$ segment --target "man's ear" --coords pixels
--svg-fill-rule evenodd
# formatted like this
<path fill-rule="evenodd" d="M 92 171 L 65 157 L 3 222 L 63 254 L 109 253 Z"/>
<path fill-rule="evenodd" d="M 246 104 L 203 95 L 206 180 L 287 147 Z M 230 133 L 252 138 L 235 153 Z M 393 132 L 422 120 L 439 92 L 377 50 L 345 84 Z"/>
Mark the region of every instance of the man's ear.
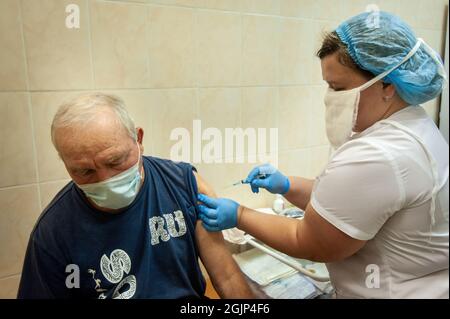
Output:
<path fill-rule="evenodd" d="M 139 127 L 137 127 L 136 130 L 137 141 L 141 150 L 141 154 L 145 153 L 144 152 L 144 148 L 143 143 L 144 132 L 143 128 Z"/>

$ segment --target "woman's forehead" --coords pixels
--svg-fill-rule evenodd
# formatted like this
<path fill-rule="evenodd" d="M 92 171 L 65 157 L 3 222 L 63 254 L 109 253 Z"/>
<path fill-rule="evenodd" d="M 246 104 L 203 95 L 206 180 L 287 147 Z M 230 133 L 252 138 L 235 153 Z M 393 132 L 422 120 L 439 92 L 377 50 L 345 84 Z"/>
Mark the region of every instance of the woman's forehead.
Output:
<path fill-rule="evenodd" d="M 339 84 L 344 84 L 348 85 L 357 84 L 362 84 L 368 80 L 362 72 L 352 67 L 344 65 L 340 62 L 336 54 L 325 57 L 321 60 L 322 74 L 323 80 L 330 84 L 332 83 Z"/>

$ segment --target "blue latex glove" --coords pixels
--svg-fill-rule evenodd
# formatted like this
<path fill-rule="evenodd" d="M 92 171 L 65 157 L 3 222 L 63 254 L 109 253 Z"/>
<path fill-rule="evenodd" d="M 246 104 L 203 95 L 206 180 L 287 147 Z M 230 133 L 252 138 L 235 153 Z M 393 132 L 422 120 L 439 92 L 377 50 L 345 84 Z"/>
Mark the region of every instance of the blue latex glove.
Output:
<path fill-rule="evenodd" d="M 237 223 L 237 216 L 238 212 L 239 204 L 229 199 L 221 198 L 217 199 L 215 198 L 211 198 L 203 194 L 198 194 L 198 200 L 205 205 L 197 205 L 200 212 L 199 217 L 202 221 L 205 229 L 210 232 L 219 231 L 231 228 L 236 227 Z"/>
<path fill-rule="evenodd" d="M 259 188 L 263 188 L 274 194 L 285 194 L 289 191 L 290 185 L 289 179 L 275 168 L 269 164 L 265 164 L 256 167 L 250 172 L 247 178 L 244 182 L 246 183 L 250 183 L 253 193 L 259 193 Z M 263 178 L 259 177 L 262 175 L 266 176 Z"/>

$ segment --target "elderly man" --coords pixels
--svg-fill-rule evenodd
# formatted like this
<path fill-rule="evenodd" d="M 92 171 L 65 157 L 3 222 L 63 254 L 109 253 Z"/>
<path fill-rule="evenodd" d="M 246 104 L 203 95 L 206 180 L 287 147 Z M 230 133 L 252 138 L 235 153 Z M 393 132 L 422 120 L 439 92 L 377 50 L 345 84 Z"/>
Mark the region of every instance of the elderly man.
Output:
<path fill-rule="evenodd" d="M 83 95 L 61 106 L 55 116 L 51 128 L 53 143 L 73 180 L 59 192 L 40 217 L 31 235 L 24 264 L 18 298 L 179 298 L 204 297 L 205 283 L 198 261 L 200 256 L 219 295 L 224 298 L 248 298 L 253 296 L 243 276 L 226 247 L 221 233 L 208 233 L 197 219 L 196 200 L 198 192 L 214 195 L 212 190 L 191 165 L 152 157 L 143 156 L 143 129 L 135 127 L 121 100 L 113 96 L 98 93 Z"/>

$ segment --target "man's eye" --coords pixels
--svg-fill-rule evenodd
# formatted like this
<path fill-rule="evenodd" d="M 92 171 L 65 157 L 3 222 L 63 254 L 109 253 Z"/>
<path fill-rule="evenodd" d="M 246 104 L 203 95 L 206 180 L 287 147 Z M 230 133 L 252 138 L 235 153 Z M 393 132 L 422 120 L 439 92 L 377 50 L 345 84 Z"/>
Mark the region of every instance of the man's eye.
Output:
<path fill-rule="evenodd" d="M 122 164 L 122 161 L 115 161 L 117 162 L 113 162 L 109 164 L 110 167 L 114 167 L 118 166 Z"/>
<path fill-rule="evenodd" d="M 79 173 L 83 176 L 87 176 L 92 174 L 93 172 L 94 174 L 94 170 L 92 169 L 85 169 L 87 170 L 83 170 Z"/>

